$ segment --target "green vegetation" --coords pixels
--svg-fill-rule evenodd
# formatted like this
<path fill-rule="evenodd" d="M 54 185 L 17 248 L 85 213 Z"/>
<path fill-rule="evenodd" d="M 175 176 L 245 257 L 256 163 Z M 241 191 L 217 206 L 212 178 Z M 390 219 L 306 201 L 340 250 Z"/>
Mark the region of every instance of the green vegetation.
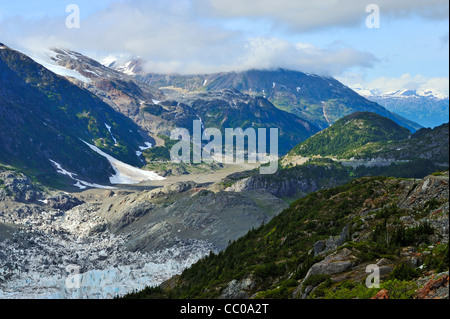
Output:
<path fill-rule="evenodd" d="M 172 282 L 173 288 L 159 290 L 158 297 L 189 298 L 217 298 L 230 281 L 251 278 L 256 286 L 252 291 L 257 293 L 256 298 L 292 298 L 292 294 L 312 265 L 322 260 L 325 256 L 311 254 L 311 249 L 318 240 L 325 240 L 333 236 L 338 236 L 346 225 L 352 225 L 361 220 L 361 210 L 368 198 L 380 204 L 372 208 L 375 212 L 369 224 L 362 222 L 354 226 L 367 232 L 367 240 L 356 242 L 349 241 L 339 248 L 347 248 L 362 262 L 372 263 L 381 258 L 395 261 L 397 265 L 389 278 L 383 284 L 394 298 L 411 298 L 414 287 L 412 280 L 422 273 L 402 262 L 401 253 L 403 247 L 427 245 L 434 230 L 427 222 L 411 227 L 402 226 L 399 222 L 399 218 L 410 212 L 398 208 L 395 195 L 402 190 L 399 181 L 393 178 L 379 177 L 371 177 L 354 180 L 342 186 L 312 193 L 292 203 L 290 207 L 267 224 L 250 231 L 243 237 L 231 243 L 226 250 L 217 254 L 212 254 L 193 265 Z M 351 282 L 336 284 L 331 281 L 329 275 L 316 275 L 310 277 L 303 283 L 303 287 L 310 285 L 316 287 L 310 298 L 371 298 L 377 291 L 368 289 L 360 283 Z M 447 250 L 440 248 L 431 254 L 427 262 L 431 270 L 448 266 L 448 245 Z M 139 294 L 126 296 L 131 298 L 143 296 Z M 382 195 L 376 192 L 380 189 L 384 189 Z"/>
<path fill-rule="evenodd" d="M 289 154 L 294 155 L 310 156 L 314 155 L 329 156 L 335 156 L 339 158 L 350 158 L 372 149 L 380 148 L 381 143 L 389 143 L 406 139 L 411 135 L 407 129 L 398 125 L 391 120 L 378 115 L 374 113 L 364 112 L 358 112 L 347 116 L 339 120 L 332 126 L 320 132 L 294 148 Z"/>
<path fill-rule="evenodd" d="M 450 270 L 449 269 L 449 244 L 447 243 L 445 244 L 441 244 L 432 250 L 431 254 L 427 255 L 424 261 L 424 266 L 425 264 L 426 269 L 436 269 L 436 272 L 441 272 Z"/>
<path fill-rule="evenodd" d="M 158 135 L 158 137 L 164 140 L 164 146 L 159 146 L 148 149 L 143 152 L 143 154 L 146 159 L 149 163 L 156 161 L 169 161 L 171 160 L 170 155 L 170 151 L 173 146 L 179 142 L 178 140 L 172 140 L 168 137 L 163 135 Z M 192 147 L 191 145 L 191 149 L 192 151 Z"/>
<path fill-rule="evenodd" d="M 388 290 L 391 299 L 411 299 L 414 295 L 417 286 L 413 283 L 414 282 L 394 279 L 381 283 L 379 289 L 377 288 L 368 289 L 364 283 L 361 283 L 349 281 L 344 281 L 331 289 L 325 290 L 324 299 L 371 299 L 380 289 L 384 289 Z"/>
<path fill-rule="evenodd" d="M 391 273 L 390 272 L 389 278 L 393 280 L 407 281 L 411 281 L 413 279 L 420 277 L 421 273 L 415 268 L 409 264 L 405 262 L 403 262 L 395 267 Z"/>
<path fill-rule="evenodd" d="M 376 166 L 372 167 L 360 166 L 350 171 L 355 176 L 361 177 L 364 176 L 385 176 L 403 178 L 422 178 L 425 176 L 429 175 L 436 170 L 436 166 L 432 160 L 424 159 L 417 159 L 406 162 L 393 163 L 388 166 Z"/>

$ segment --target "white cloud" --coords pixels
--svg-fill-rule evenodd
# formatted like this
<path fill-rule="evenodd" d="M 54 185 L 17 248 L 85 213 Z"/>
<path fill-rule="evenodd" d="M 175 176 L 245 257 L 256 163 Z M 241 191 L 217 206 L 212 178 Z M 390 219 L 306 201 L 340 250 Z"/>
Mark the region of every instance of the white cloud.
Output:
<path fill-rule="evenodd" d="M 146 71 L 164 73 L 207 73 L 227 71 L 239 71 L 254 68 L 263 69 L 280 67 L 320 74 L 337 75 L 351 67 L 371 67 L 376 60 L 372 54 L 347 47 L 326 49 L 303 43 L 295 43 L 275 37 L 255 36 L 249 38 L 241 31 L 232 31 L 225 28 L 219 23 L 206 19 L 198 8 L 198 1 L 192 2 L 188 0 L 152 1 L 135 0 L 131 1 L 114 3 L 109 7 L 82 20 L 80 29 L 68 29 L 64 27 L 65 19 L 59 18 L 52 18 L 29 20 L 17 18 L 0 22 L 0 31 L 4 28 L 10 30 L 5 35 L 4 42 L 10 41 L 20 47 L 35 50 L 39 48 L 44 49 L 51 47 L 64 47 L 83 52 L 95 52 L 98 56 L 111 54 L 139 56 L 146 60 Z"/>
<path fill-rule="evenodd" d="M 449 9 L 449 4 L 447 0 L 376 0 L 316 0 L 312 1 L 298 0 L 261 0 L 257 1 L 251 0 L 200 0 L 196 2 L 200 10 L 224 18 L 241 18 L 266 19 L 270 20 L 275 24 L 296 31 L 302 31 L 342 26 L 352 26 L 364 23 L 367 16 L 366 9 L 367 5 L 374 3 L 380 7 L 382 17 L 388 19 L 395 19 L 413 16 L 418 16 L 427 19 L 448 19 Z"/>

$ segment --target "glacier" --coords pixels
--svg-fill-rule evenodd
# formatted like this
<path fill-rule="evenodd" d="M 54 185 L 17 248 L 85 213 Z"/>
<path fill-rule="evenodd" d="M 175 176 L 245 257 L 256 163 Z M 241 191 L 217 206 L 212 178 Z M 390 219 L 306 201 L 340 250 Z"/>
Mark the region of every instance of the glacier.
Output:
<path fill-rule="evenodd" d="M 23 229 L 15 234 L 13 238 L 0 241 L 0 299 L 109 299 L 122 296 L 130 292 L 158 285 L 187 268 L 216 249 L 209 243 L 204 241 L 176 239 L 176 245 L 162 250 L 149 253 L 126 250 L 126 236 L 112 234 L 106 230 L 100 233 L 92 230 L 106 222 L 98 213 L 99 205 L 86 203 L 75 207 L 68 211 L 50 210 L 23 216 L 14 216 L 6 214 L 2 217 L 2 222 L 18 225 Z"/>

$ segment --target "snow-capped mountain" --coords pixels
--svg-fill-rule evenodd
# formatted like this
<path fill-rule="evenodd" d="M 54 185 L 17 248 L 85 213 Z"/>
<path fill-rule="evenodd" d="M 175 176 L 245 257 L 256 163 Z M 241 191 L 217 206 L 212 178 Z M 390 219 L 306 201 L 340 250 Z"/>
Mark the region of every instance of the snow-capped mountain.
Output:
<path fill-rule="evenodd" d="M 143 70 L 142 66 L 143 64 L 143 60 L 139 58 L 130 57 L 122 56 L 117 56 L 111 55 L 99 60 L 100 63 L 105 66 L 127 75 L 134 76 L 138 75 L 143 74 Z"/>
<path fill-rule="evenodd" d="M 351 88 L 361 95 L 368 97 L 373 97 L 378 98 L 382 97 L 389 98 L 411 98 L 411 97 L 415 98 L 426 97 L 432 99 L 440 100 L 444 99 L 448 99 L 449 97 L 443 93 L 436 90 L 430 89 L 415 90 L 409 89 L 404 89 L 388 91 L 383 91 L 376 89 L 365 89 L 360 86 L 356 86 Z"/>
<path fill-rule="evenodd" d="M 137 174 L 123 164 L 142 167 L 142 159 L 135 153 L 152 141 L 138 125 L 122 114 L 114 110 L 106 103 L 84 88 L 101 91 L 102 85 L 114 87 L 114 80 L 118 83 L 115 88 L 117 93 L 119 85 L 132 84 L 117 80 L 120 76 L 127 77 L 117 71 L 109 70 L 98 63 L 88 65 L 81 54 L 65 50 L 55 50 L 46 55 L 42 53 L 34 60 L 19 52 L 2 45 L 0 51 L 0 112 L 0 163 L 13 166 L 19 169 L 33 170 L 32 176 L 49 185 L 55 185 L 82 188 L 89 186 L 107 185 L 113 182 L 110 177 L 123 168 L 128 171 L 131 178 Z M 101 148 L 104 153 L 118 160 L 119 166 L 114 166 L 112 162 L 82 141 L 87 141 Z M 111 79 L 115 71 L 118 78 L 107 83 L 104 78 L 111 73 Z M 140 90 L 142 95 L 146 94 L 144 90 Z"/>
<path fill-rule="evenodd" d="M 108 56 L 99 62 L 80 53 L 71 50 L 58 48 L 54 48 L 43 52 L 26 52 L 35 61 L 57 74 L 65 77 L 78 86 L 89 91 L 101 99 L 115 110 L 130 118 L 145 131 L 144 135 L 149 135 L 153 138 L 156 138 L 157 134 L 154 127 L 159 125 L 153 121 L 149 121 L 142 115 L 142 111 L 148 104 L 152 105 L 156 101 L 161 101 L 166 99 L 164 93 L 158 89 L 148 84 L 141 82 L 130 75 L 135 68 L 136 64 L 130 68 L 131 62 L 128 65 L 129 69 L 125 69 L 129 57 L 121 56 Z M 121 66 L 124 62 L 123 72 L 114 69 L 108 66 Z M 152 140 L 145 141 L 156 145 Z"/>
<path fill-rule="evenodd" d="M 408 119 L 413 120 L 425 127 L 435 127 L 445 123 L 449 122 L 449 97 L 442 93 L 432 89 L 416 90 L 410 90 L 406 89 L 384 92 L 374 89 L 366 89 L 359 87 L 353 88 L 356 92 L 370 100 L 378 103 L 390 111 L 398 114 Z"/>

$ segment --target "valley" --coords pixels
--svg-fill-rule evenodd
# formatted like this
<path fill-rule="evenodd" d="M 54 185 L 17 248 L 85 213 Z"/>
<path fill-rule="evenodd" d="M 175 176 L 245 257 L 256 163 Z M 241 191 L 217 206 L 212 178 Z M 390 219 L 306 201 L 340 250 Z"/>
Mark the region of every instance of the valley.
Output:
<path fill-rule="evenodd" d="M 383 278 L 389 283 L 400 278 L 408 289 L 408 297 L 413 298 L 412 286 L 433 273 L 448 273 L 448 179 L 448 123 L 432 128 L 425 128 L 361 96 L 332 77 L 281 69 L 190 75 L 144 73 L 141 60 L 129 61 L 123 65 L 109 60 L 103 64 L 73 50 L 58 48 L 28 55 L 0 44 L 0 299 L 110 299 L 119 297 L 144 298 L 331 298 L 351 287 L 360 292 L 365 265 L 376 264 L 383 268 Z M 260 174 L 261 163 L 174 163 L 169 153 L 176 141 L 170 139 L 172 129 L 181 128 L 193 133 L 193 121 L 200 121 L 202 129 L 212 128 L 222 132 L 227 128 L 258 129 L 278 128 L 279 154 L 271 154 L 278 162 L 278 170 L 272 174 Z M 415 274 L 412 278 L 395 277 L 402 267 Z M 362 297 L 377 293 L 373 289 Z"/>

